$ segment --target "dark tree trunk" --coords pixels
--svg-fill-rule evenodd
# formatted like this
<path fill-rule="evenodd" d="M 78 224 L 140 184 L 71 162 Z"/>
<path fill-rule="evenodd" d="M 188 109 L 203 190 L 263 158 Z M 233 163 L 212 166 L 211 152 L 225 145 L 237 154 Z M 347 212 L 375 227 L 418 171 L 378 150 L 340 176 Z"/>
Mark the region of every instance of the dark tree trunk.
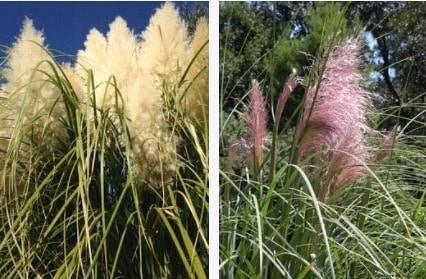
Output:
<path fill-rule="evenodd" d="M 383 67 L 384 67 L 383 74 L 385 83 L 387 86 L 390 93 L 395 100 L 396 100 L 398 105 L 401 105 L 401 101 L 400 97 L 393 86 L 389 73 L 390 62 L 389 59 L 389 50 L 386 43 L 386 39 L 385 36 L 380 36 L 380 35 L 377 29 L 376 31 L 373 31 L 373 34 L 377 39 L 379 50 L 384 62 Z"/>

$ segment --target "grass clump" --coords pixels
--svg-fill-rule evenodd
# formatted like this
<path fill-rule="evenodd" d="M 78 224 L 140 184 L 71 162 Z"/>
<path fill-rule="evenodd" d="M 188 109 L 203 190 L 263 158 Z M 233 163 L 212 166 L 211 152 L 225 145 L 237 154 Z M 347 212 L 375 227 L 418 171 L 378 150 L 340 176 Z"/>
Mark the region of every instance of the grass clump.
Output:
<path fill-rule="evenodd" d="M 200 125 L 186 112 L 185 103 L 189 89 L 203 96 L 209 93 L 203 83 L 197 87 L 189 85 L 200 81 L 186 73 L 192 67 L 188 60 L 196 60 L 207 48 L 207 33 L 203 37 L 205 41 L 195 54 L 186 44 L 181 48 L 186 50 L 181 69 L 175 69 L 176 80 L 158 73 L 148 73 L 130 53 L 140 45 L 137 41 L 121 50 L 122 61 L 107 51 L 101 60 L 83 59 L 83 52 L 79 53 L 76 65 L 58 64 L 54 54 L 44 47 L 42 34 L 33 28 L 31 21 L 26 20 L 20 39 L 6 52 L 3 74 L 0 127 L 0 271 L 6 278 L 42 277 L 65 278 L 138 278 L 142 277 L 181 278 L 205 278 L 208 259 L 208 236 L 207 227 L 208 205 L 208 157 L 207 124 Z M 112 52 L 118 50 L 112 37 L 121 36 L 136 38 L 121 18 L 113 23 L 107 40 L 98 31 L 91 31 L 86 44 L 86 55 L 90 49 L 90 40 L 106 40 Z M 168 2 L 151 19 L 163 29 L 167 22 L 161 21 L 161 14 L 166 12 L 175 17 L 180 17 L 173 5 Z M 161 129 L 155 133 L 148 129 L 156 120 Z M 144 100 L 144 94 L 151 94 L 151 100 Z M 134 75 L 128 76 L 128 69 L 132 69 Z M 208 65 L 208 57 L 201 62 Z M 144 115 L 136 114 L 138 108 Z M 147 81 L 143 88 L 140 81 Z"/>
<path fill-rule="evenodd" d="M 425 123 L 413 117 L 404 128 L 388 128 L 388 132 L 381 131 L 383 122 L 400 123 L 400 107 L 387 108 L 385 112 L 376 110 L 371 105 L 371 93 L 362 86 L 361 64 L 359 41 L 352 36 L 340 37 L 343 33 L 324 32 L 317 55 L 310 66 L 308 75 L 299 79 L 295 74 L 289 75 L 275 106 L 263 100 L 270 109 L 265 113 L 270 120 L 265 129 L 259 132 L 252 128 L 257 118 L 264 118 L 265 112 L 249 117 L 254 110 L 253 97 L 266 99 L 262 93 L 253 96 L 253 92 L 260 92 L 258 83 L 243 97 L 231 102 L 237 104 L 230 110 L 222 111 L 221 143 L 223 147 L 222 154 L 220 224 L 221 276 L 225 278 L 422 278 L 426 275 L 425 264 L 426 233 L 424 184 L 426 157 L 425 150 L 419 139 L 424 137 L 417 125 L 424 127 Z M 291 93 L 305 91 L 301 101 L 282 125 L 281 120 Z M 421 107 L 425 105 L 414 100 L 405 105 Z M 260 83 L 266 92 L 270 86 L 267 79 Z M 220 92 L 222 96 L 232 96 L 232 90 Z M 261 137 L 258 145 L 249 139 Z M 222 82 L 227 83 L 226 73 L 222 72 Z M 228 63 L 225 55 L 221 63 Z M 250 101 L 244 100 L 249 95 Z"/>

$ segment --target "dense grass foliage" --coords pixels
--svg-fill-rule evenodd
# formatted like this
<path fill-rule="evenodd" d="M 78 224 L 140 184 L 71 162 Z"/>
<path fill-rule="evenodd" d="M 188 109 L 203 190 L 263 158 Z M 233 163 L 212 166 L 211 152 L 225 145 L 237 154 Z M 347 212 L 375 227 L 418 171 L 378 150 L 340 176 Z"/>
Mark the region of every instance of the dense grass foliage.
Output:
<path fill-rule="evenodd" d="M 383 106 L 379 109 L 372 107 L 373 94 L 366 92 L 358 68 L 349 73 L 351 67 L 342 65 L 360 57 L 347 57 L 338 63 L 333 52 L 351 36 L 343 21 L 335 18 L 330 32 L 318 33 L 320 44 L 309 68 L 299 74 L 303 76 L 298 86 L 291 75 L 285 85 L 281 84 L 282 93 L 269 101 L 270 77 L 261 75 L 260 88 L 264 88 L 268 119 L 261 156 L 256 155 L 258 145 L 253 140 L 252 89 L 240 98 L 233 98 L 236 92 L 239 81 L 257 74 L 254 69 L 260 65 L 250 65 L 242 69 L 244 78 L 229 80 L 226 72 L 228 60 L 227 49 L 235 47 L 233 43 L 239 35 L 231 32 L 232 25 L 224 25 L 229 39 L 222 42 L 221 132 L 220 141 L 222 148 L 221 156 L 220 253 L 221 260 L 220 273 L 222 278 L 422 278 L 426 276 L 426 203 L 425 199 L 426 155 L 423 130 L 426 124 L 422 116 L 426 110 L 423 100 L 424 94 L 417 92 L 418 97 L 396 106 Z M 420 112 L 417 116 L 405 117 L 400 112 L 411 108 Z M 296 101 L 286 103 L 290 94 L 301 94 Z M 338 177 L 347 175 L 347 179 L 340 185 Z M 257 158 L 262 158 L 260 163 L 252 163 Z M 282 114 L 283 106 L 290 114 Z M 389 122 L 399 128 L 389 127 Z M 283 37 L 280 47 L 287 40 Z M 254 63 L 269 61 L 260 59 Z M 324 21 L 333 19 L 324 16 Z M 239 53 L 244 53 L 244 44 Z M 293 44 L 288 38 L 286 44 Z"/>
<path fill-rule="evenodd" d="M 167 159 L 176 163 L 174 171 L 154 177 L 138 172 L 141 163 L 135 156 L 136 148 L 142 148 L 135 141 L 135 119 L 129 119 L 129 101 L 125 99 L 128 92 L 114 73 L 100 83 L 99 73 L 89 68 L 84 70 L 85 86 L 78 89 L 69 67 L 58 63 L 51 52 L 35 42 L 29 42 L 46 55 L 30 72 L 29 78 L 13 92 L 3 91 L 0 100 L 0 220 L 0 274 L 4 278 L 206 278 L 208 258 L 208 126 L 205 108 L 201 103 L 196 119 L 186 108 L 186 94 L 197 94 L 206 98 L 208 80 L 204 79 L 208 63 L 206 33 L 192 46 L 194 54 L 183 67 L 176 81 L 162 76 L 159 84 L 161 108 L 157 112 L 165 116 L 162 129 L 178 140 L 173 154 Z M 103 106 L 96 100 L 107 91 L 110 97 L 108 106 Z M 54 102 L 42 103 L 47 93 L 53 96 Z M 162 162 L 147 167 L 161 169 Z M 4 56 L 6 66 L 11 56 Z M 161 143 L 155 151 L 161 153 Z M 23 103 L 15 103 L 18 98 Z"/>

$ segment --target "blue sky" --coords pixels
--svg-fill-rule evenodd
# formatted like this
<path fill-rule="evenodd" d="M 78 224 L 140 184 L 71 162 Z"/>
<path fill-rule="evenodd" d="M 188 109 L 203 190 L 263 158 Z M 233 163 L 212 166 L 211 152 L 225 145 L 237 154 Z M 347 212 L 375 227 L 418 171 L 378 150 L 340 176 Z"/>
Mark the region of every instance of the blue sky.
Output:
<path fill-rule="evenodd" d="M 0 1 L 0 44 L 10 46 L 19 34 L 25 16 L 32 19 L 37 30 L 42 29 L 46 39 L 46 41 L 50 48 L 57 49 L 68 54 L 75 54 L 77 50 L 82 49 L 86 36 L 91 28 L 95 27 L 99 30 L 104 33 L 108 31 L 108 25 L 119 15 L 123 17 L 135 32 L 140 33 L 147 25 L 151 16 L 157 8 L 161 6 L 163 2 L 6 2 Z M 182 2 L 176 2 L 178 8 L 191 4 Z"/>

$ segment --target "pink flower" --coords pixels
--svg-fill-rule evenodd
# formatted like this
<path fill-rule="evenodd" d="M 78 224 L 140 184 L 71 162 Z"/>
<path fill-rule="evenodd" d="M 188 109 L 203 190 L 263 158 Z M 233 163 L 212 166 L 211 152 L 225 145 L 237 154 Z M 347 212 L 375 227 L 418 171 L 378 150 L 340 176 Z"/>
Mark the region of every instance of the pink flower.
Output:
<path fill-rule="evenodd" d="M 276 106 L 275 115 L 275 126 L 278 127 L 285 105 L 290 95 L 295 88 L 301 81 L 301 79 L 295 74 L 291 74 L 288 79 L 286 83 L 284 85 Z"/>
<path fill-rule="evenodd" d="M 352 182 L 364 174 L 363 163 L 367 161 L 368 157 L 364 135 L 368 128 L 366 124 L 366 112 L 369 101 L 369 93 L 360 86 L 361 77 L 359 71 L 361 64 L 359 42 L 355 39 L 349 39 L 331 52 L 318 88 L 316 84 L 308 89 L 302 120 L 302 132 L 299 143 L 298 156 L 300 160 L 305 160 L 312 156 L 315 166 L 323 162 L 325 166 L 325 179 L 322 183 L 320 194 L 324 198 L 331 192 Z M 317 151 L 322 151 L 321 155 Z"/>
<path fill-rule="evenodd" d="M 246 118 L 250 130 L 250 134 L 248 142 L 252 149 L 255 170 L 261 166 L 262 162 L 263 144 L 265 137 L 266 133 L 267 119 L 267 112 L 265 103 L 258 83 L 255 79 L 252 82 L 252 87 L 249 93 L 250 100 L 249 104 L 249 108 L 248 114 Z"/>

